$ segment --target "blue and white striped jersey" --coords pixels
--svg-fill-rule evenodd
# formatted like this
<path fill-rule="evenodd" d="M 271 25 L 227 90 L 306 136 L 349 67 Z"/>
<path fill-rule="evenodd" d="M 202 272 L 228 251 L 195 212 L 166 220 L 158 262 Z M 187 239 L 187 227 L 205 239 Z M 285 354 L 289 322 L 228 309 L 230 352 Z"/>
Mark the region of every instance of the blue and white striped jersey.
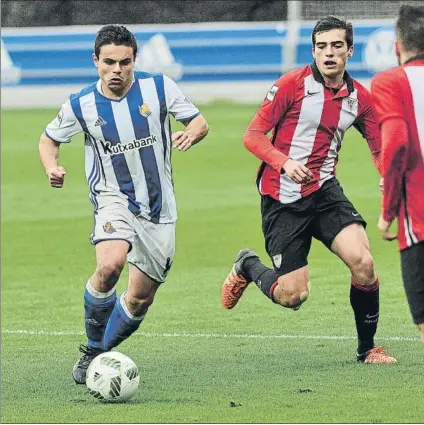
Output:
<path fill-rule="evenodd" d="M 185 97 L 175 82 L 165 75 L 136 72 L 132 86 L 124 97 L 118 100 L 107 99 L 101 92 L 101 79 L 76 94 L 70 96 L 55 119 L 46 128 L 45 132 L 48 137 L 59 143 L 69 143 L 73 136 L 81 132 L 85 132 L 85 170 L 90 192 L 89 197 L 96 210 L 111 202 L 125 203 L 131 212 L 157 223 L 166 223 L 175 222 L 177 218 L 176 206 L 173 187 L 171 161 L 171 136 L 170 113 L 176 120 L 186 122 L 200 114 L 199 110 Z"/>

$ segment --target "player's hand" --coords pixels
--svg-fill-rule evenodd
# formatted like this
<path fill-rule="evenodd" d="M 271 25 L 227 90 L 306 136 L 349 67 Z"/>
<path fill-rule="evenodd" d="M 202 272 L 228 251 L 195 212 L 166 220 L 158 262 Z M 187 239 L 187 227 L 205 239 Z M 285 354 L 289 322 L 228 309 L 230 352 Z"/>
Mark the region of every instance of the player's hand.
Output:
<path fill-rule="evenodd" d="M 392 241 L 398 238 L 396 234 L 389 233 L 389 229 L 392 223 L 385 220 L 384 219 L 382 215 L 380 215 L 378 222 L 378 227 L 380 234 L 382 238 L 388 241 Z"/>
<path fill-rule="evenodd" d="M 384 193 L 384 179 L 382 178 L 380 178 L 379 184 L 381 193 Z"/>
<path fill-rule="evenodd" d="M 49 180 L 51 186 L 55 188 L 62 188 L 64 183 L 64 179 L 66 174 L 66 171 L 64 167 L 60 166 L 56 166 L 46 170 L 46 174 Z"/>
<path fill-rule="evenodd" d="M 172 138 L 173 148 L 177 148 L 181 151 L 187 151 L 194 143 L 194 138 L 188 133 L 184 131 L 178 131 L 172 134 Z"/>
<path fill-rule="evenodd" d="M 300 162 L 292 159 L 288 159 L 284 164 L 282 168 L 286 173 L 290 179 L 299 184 L 307 183 L 313 179 L 313 173 L 304 165 Z"/>

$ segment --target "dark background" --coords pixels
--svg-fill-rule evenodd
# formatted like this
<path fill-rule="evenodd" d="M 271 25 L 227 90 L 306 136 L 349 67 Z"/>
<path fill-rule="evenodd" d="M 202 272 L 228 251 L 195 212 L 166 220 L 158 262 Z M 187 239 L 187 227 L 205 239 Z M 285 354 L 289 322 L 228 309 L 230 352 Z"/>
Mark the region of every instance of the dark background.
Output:
<path fill-rule="evenodd" d="M 282 0 L 91 0 L 1 0 L 2 27 L 60 26 L 65 25 L 101 25 L 113 23 L 130 24 L 160 24 L 183 23 L 216 22 L 283 21 L 287 19 L 288 1 Z M 407 4 L 424 5 L 424 0 L 304 0 L 299 3 L 300 19 L 316 21 L 326 15 L 331 14 L 351 20 L 363 19 L 396 18 L 400 5 Z"/>
<path fill-rule="evenodd" d="M 156 0 L 101 1 L 58 0 L 1 0 L 2 27 L 54 26 L 67 25 L 89 25 L 116 23 L 128 24 L 185 23 L 231 21 L 278 21 L 286 18 L 287 8 L 287 2 L 280 0 Z"/>

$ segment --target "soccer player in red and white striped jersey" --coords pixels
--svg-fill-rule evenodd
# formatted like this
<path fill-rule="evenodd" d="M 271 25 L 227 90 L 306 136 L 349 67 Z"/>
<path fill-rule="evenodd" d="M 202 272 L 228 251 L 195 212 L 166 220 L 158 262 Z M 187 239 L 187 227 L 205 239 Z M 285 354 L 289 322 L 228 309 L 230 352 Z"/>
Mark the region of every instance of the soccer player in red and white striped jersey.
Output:
<path fill-rule="evenodd" d="M 422 343 L 424 343 L 424 7 L 408 6 L 401 6 L 396 26 L 397 39 L 395 48 L 399 59 L 400 66 L 378 74 L 372 80 L 371 89 L 378 120 L 381 126 L 382 142 L 383 194 L 382 211 L 378 225 L 383 239 L 392 240 L 398 237 L 401 259 L 403 280 L 413 320 L 420 330 Z M 398 221 L 398 231 L 397 236 L 389 233 L 389 227 L 396 217 Z"/>
<path fill-rule="evenodd" d="M 256 177 L 261 198 L 262 225 L 267 253 L 272 259 L 274 268 L 266 267 L 252 249 L 241 250 L 222 287 L 221 299 L 225 308 L 230 309 L 235 306 L 248 284 L 253 281 L 272 302 L 297 310 L 309 296 L 310 282 L 307 260 L 313 237 L 320 240 L 349 267 L 351 274 L 350 300 L 354 313 L 358 337 L 357 359 L 366 363 L 382 364 L 395 363 L 396 359 L 374 344 L 379 314 L 379 285 L 365 230 L 366 222 L 345 195 L 334 174 L 344 134 L 352 125 L 359 130 L 368 143 L 376 166 L 380 171 L 380 132 L 373 115 L 370 93 L 346 72 L 346 62 L 353 53 L 353 25 L 330 15 L 317 22 L 312 33 L 312 47 L 313 63 L 285 74 L 274 83 L 247 129 L 244 138 L 245 147 L 263 161 Z M 266 134 L 273 129 L 271 140 Z"/>

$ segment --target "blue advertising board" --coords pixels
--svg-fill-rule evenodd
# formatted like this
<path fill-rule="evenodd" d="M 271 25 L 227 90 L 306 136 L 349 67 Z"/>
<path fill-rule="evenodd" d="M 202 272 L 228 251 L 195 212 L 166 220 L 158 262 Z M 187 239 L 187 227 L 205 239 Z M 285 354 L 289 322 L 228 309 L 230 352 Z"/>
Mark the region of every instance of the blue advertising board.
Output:
<path fill-rule="evenodd" d="M 159 33 L 164 35 L 176 61 L 183 66 L 182 82 L 207 82 L 275 80 L 286 70 L 312 62 L 310 36 L 313 26 L 312 22 L 302 22 L 293 29 L 292 23 L 289 31 L 287 24 L 279 22 L 267 23 L 186 24 L 180 25 L 128 26 L 135 34 L 140 45 Z M 22 71 L 19 85 L 87 84 L 96 79 L 96 72 L 92 61 L 93 45 L 98 27 L 58 27 L 56 28 L 6 28 L 2 29 L 2 39 L 14 65 Z M 355 52 L 347 67 L 354 78 L 370 78 L 376 71 L 396 64 L 393 49 L 393 22 L 369 20 L 355 23 Z"/>

